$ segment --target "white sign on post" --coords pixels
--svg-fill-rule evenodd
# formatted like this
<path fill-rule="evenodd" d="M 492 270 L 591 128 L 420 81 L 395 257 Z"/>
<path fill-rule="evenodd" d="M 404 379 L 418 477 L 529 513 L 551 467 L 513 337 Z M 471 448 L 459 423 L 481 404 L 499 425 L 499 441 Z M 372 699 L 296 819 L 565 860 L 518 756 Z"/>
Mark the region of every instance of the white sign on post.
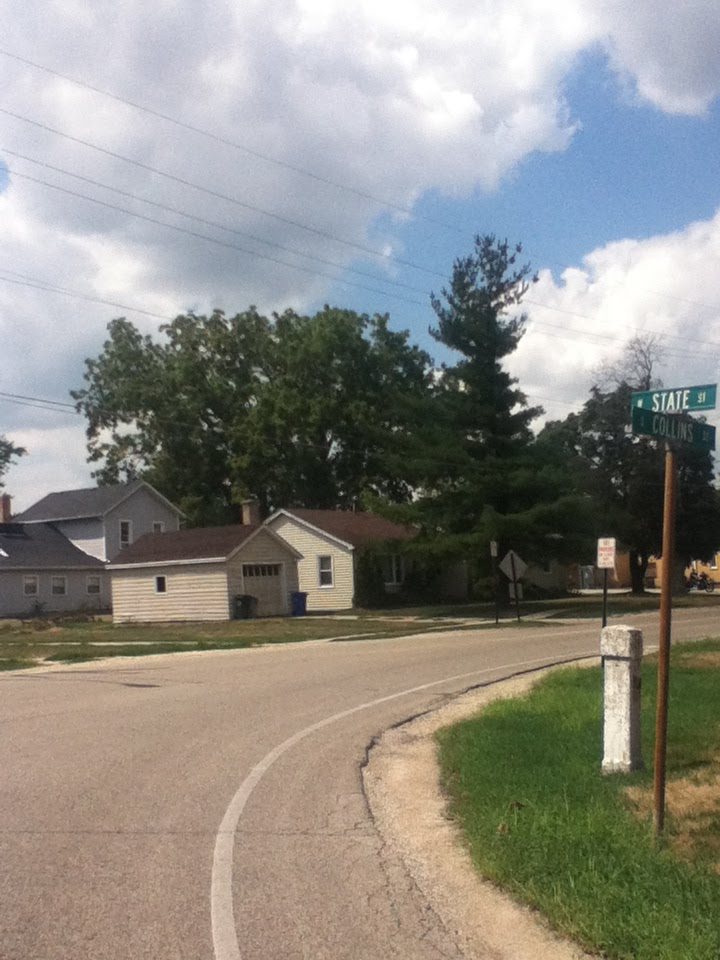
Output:
<path fill-rule="evenodd" d="M 597 542 L 597 560 L 596 565 L 598 569 L 614 569 L 615 565 L 616 547 L 616 538 L 600 538 Z"/>
<path fill-rule="evenodd" d="M 518 581 L 522 578 L 527 568 L 527 564 L 521 559 L 519 555 L 510 549 L 499 565 L 501 571 L 513 582 Z"/>

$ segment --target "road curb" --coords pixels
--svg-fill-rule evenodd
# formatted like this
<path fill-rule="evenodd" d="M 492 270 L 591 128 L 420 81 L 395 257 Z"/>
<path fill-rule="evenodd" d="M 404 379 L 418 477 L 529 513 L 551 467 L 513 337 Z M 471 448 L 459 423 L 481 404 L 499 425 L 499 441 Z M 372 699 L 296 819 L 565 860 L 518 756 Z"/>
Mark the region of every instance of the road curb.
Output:
<path fill-rule="evenodd" d="M 440 787 L 435 731 L 469 717 L 494 700 L 523 695 L 553 667 L 475 689 L 430 712 L 388 730 L 371 745 L 363 772 L 364 789 L 375 825 L 391 856 L 398 857 L 467 960 L 589 960 L 590 955 L 551 931 L 537 912 L 516 903 L 477 875 L 458 829 L 447 815 L 446 798 Z M 589 666 L 598 662 L 594 657 L 575 665 Z"/>

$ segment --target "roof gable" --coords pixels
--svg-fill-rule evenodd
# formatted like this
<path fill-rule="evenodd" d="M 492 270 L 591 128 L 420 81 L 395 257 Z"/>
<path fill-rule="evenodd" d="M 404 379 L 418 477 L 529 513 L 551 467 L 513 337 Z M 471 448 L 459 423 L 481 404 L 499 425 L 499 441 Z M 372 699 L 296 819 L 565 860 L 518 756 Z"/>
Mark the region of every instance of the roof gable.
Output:
<path fill-rule="evenodd" d="M 16 521 L 25 523 L 48 522 L 78 519 L 101 518 L 138 491 L 144 489 L 159 499 L 181 516 L 181 511 L 144 480 L 136 480 L 126 484 L 117 484 L 85 488 L 48 494 L 35 504 L 15 517 Z"/>
<path fill-rule="evenodd" d="M 235 524 L 226 526 L 187 529 L 175 532 L 145 534 L 114 557 L 111 563 L 113 567 L 165 563 L 225 561 L 262 532 L 270 534 L 286 552 L 295 557 L 301 556 L 291 546 L 261 525 L 249 525 Z"/>
<path fill-rule="evenodd" d="M 392 521 L 373 513 L 335 510 L 319 510 L 300 508 L 280 509 L 266 521 L 269 525 L 277 517 L 282 515 L 300 522 L 303 525 L 330 537 L 350 549 L 359 548 L 390 541 L 407 541 L 415 538 L 418 532 L 415 528 Z"/>
<path fill-rule="evenodd" d="M 10 523 L 0 523 L 0 571 L 14 569 L 52 569 L 85 567 L 104 569 L 104 563 L 81 550 L 64 537 L 51 523 L 22 524 L 14 521 Z"/>

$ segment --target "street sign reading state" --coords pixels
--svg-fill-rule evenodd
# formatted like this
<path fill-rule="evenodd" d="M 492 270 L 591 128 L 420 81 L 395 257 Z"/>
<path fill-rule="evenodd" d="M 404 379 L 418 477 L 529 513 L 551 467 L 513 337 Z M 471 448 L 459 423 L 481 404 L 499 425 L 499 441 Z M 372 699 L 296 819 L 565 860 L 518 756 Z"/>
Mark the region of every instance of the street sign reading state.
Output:
<path fill-rule="evenodd" d="M 632 431 L 636 433 L 670 441 L 675 441 L 702 449 L 715 450 L 716 427 L 698 421 L 686 416 L 670 415 L 656 412 L 638 407 L 632 407 Z"/>
<path fill-rule="evenodd" d="M 716 409 L 717 384 L 707 384 L 703 385 L 633 393 L 631 399 L 631 408 L 637 407 L 649 410 L 655 413 L 678 413 L 690 410 L 705 410 Z"/>

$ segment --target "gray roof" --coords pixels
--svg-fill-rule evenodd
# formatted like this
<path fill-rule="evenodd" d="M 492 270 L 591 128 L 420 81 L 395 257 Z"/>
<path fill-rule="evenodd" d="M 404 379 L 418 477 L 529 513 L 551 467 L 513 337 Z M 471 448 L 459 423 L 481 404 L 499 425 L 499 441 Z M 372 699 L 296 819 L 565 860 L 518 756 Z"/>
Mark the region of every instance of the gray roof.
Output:
<path fill-rule="evenodd" d="M 55 569 L 81 567 L 104 569 L 104 563 L 76 547 L 54 527 L 47 523 L 29 524 L 11 523 L 0 523 L 0 571 L 14 569 Z"/>
<path fill-rule="evenodd" d="M 159 493 L 141 480 L 136 480 L 129 483 L 94 487 L 52 493 L 47 495 L 29 508 L 13 518 L 17 522 L 31 523 L 102 517 L 136 490 L 144 486 L 160 497 Z"/>
<path fill-rule="evenodd" d="M 155 564 L 163 562 L 188 562 L 213 559 L 227 559 L 244 543 L 262 531 L 278 542 L 279 551 L 297 557 L 302 557 L 291 545 L 262 525 L 249 525 L 235 524 L 217 527 L 195 528 L 163 533 L 149 533 L 140 537 L 128 547 L 120 551 L 111 561 L 112 566 Z"/>

